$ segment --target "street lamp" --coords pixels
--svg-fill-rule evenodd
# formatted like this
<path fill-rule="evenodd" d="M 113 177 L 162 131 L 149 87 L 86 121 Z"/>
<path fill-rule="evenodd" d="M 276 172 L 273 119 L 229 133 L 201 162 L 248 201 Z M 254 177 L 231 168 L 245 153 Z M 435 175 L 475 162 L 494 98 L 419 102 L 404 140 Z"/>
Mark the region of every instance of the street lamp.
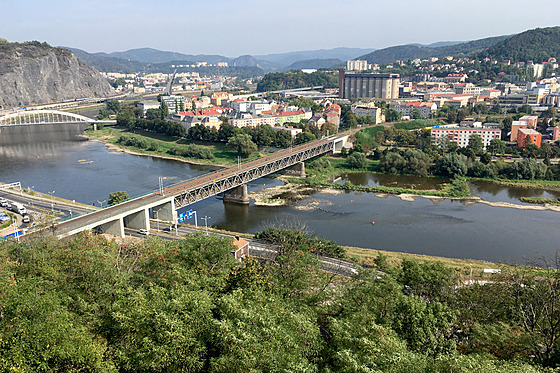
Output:
<path fill-rule="evenodd" d="M 28 190 L 29 194 L 34 195 L 34 186 L 28 186 Z M 32 207 L 32 201 L 33 201 L 30 197 L 29 203 Z"/>
<path fill-rule="evenodd" d="M 54 190 L 50 193 L 51 195 L 51 212 L 54 212 L 54 196 L 55 190 Z"/>
<path fill-rule="evenodd" d="M 107 201 L 105 200 L 101 201 L 97 200 L 97 204 L 98 202 L 100 204 L 100 208 L 102 208 L 103 203 Z"/>
<path fill-rule="evenodd" d="M 157 228 L 158 233 L 160 231 L 159 226 L 159 216 L 158 214 L 161 209 L 161 208 L 157 210 L 152 211 L 156 214 Z"/>
<path fill-rule="evenodd" d="M 174 179 L 177 177 L 160 177 L 162 176 L 158 177 L 158 188 L 159 194 L 163 196 L 164 194 L 164 180 L 170 179 Z"/>
<path fill-rule="evenodd" d="M 208 229 L 207 220 L 211 218 L 212 217 L 207 216 L 200 218 L 206 221 L 205 222 L 206 235 L 208 235 Z"/>

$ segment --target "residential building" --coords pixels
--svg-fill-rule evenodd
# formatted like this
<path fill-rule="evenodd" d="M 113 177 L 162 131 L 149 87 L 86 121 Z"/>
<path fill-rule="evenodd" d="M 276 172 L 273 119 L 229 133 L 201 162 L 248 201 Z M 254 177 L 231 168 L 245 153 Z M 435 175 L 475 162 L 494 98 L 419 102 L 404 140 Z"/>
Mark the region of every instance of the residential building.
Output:
<path fill-rule="evenodd" d="M 468 77 L 467 74 L 448 74 L 448 76 L 444 78 L 445 83 L 451 84 L 454 83 L 458 83 L 465 82 L 466 78 Z"/>
<path fill-rule="evenodd" d="M 537 116 L 526 115 L 518 119 L 520 120 L 518 121 L 526 123 L 528 128 L 536 128 L 538 120 L 538 116 Z"/>
<path fill-rule="evenodd" d="M 300 133 L 302 133 L 303 130 L 299 128 L 289 127 L 285 127 L 281 126 L 283 127 L 273 127 L 274 130 L 279 131 L 285 131 L 289 133 L 290 133 L 291 137 L 294 138 Z"/>
<path fill-rule="evenodd" d="M 169 111 L 169 113 L 175 113 L 182 110 L 185 110 L 185 104 L 186 106 L 185 98 L 182 96 L 177 96 L 172 95 L 168 96 L 161 96 L 161 100 L 166 104 Z"/>
<path fill-rule="evenodd" d="M 275 125 L 281 126 L 285 124 L 286 123 L 299 123 L 304 117 L 305 113 L 301 110 L 285 112 L 280 113 L 274 117 L 276 121 Z"/>
<path fill-rule="evenodd" d="M 471 83 L 457 83 L 455 84 L 454 84 L 453 88 L 456 94 L 466 94 L 474 96 L 477 96 L 481 94 L 482 88 L 478 87 Z"/>
<path fill-rule="evenodd" d="M 347 62 L 347 70 L 350 71 L 359 71 L 370 70 L 372 69 L 372 65 L 367 62 L 368 61 L 360 60 L 350 60 L 348 61 Z"/>
<path fill-rule="evenodd" d="M 398 98 L 400 80 L 398 74 L 382 74 L 364 73 L 346 72 L 340 69 L 339 74 L 339 98 L 349 99 L 352 98 L 371 98 L 394 99 Z"/>
<path fill-rule="evenodd" d="M 309 124 L 313 124 L 320 128 L 326 121 L 321 114 L 316 114 L 309 120 Z"/>
<path fill-rule="evenodd" d="M 154 100 L 146 100 L 148 101 L 143 101 L 137 102 L 135 106 L 138 108 L 142 109 L 144 113 L 144 115 L 146 114 L 147 110 L 152 109 L 159 109 L 161 104 L 158 101 Z"/>
<path fill-rule="evenodd" d="M 513 121 L 511 127 L 510 137 L 510 141 L 517 141 L 518 130 L 524 128 L 522 129 L 527 129 L 528 127 L 527 122 L 515 121 Z"/>
<path fill-rule="evenodd" d="M 382 116 L 381 112 L 382 112 L 381 108 L 375 107 L 374 105 L 368 106 L 370 105 L 361 105 L 355 104 L 351 106 L 351 111 L 357 116 L 366 116 L 371 115 L 374 119 L 376 124 L 382 123 L 384 120 L 384 116 Z"/>
<path fill-rule="evenodd" d="M 492 139 L 501 139 L 501 131 L 498 124 L 490 124 L 488 123 L 483 125 L 481 122 L 476 122 L 469 125 L 458 125 L 438 126 L 432 127 L 431 132 L 432 141 L 434 145 L 442 144 L 446 142 L 455 142 L 460 147 L 466 147 L 469 143 L 470 137 L 473 135 L 478 135 L 481 139 L 483 144 L 483 148 L 486 149 Z"/>
<path fill-rule="evenodd" d="M 416 109 L 420 112 L 421 118 L 429 118 L 437 109 L 437 104 L 434 102 L 424 102 L 412 101 L 406 103 L 405 105 L 397 104 L 390 107 L 399 112 L 404 116 L 408 116 L 412 118 Z"/>
<path fill-rule="evenodd" d="M 334 124 L 338 127 L 340 124 L 341 111 L 341 107 L 337 104 L 331 104 L 331 105 L 327 107 L 324 111 L 324 115 L 327 122 Z"/>
<path fill-rule="evenodd" d="M 551 137 L 553 141 L 557 141 L 560 140 L 560 127 L 554 127 L 552 131 L 552 135 Z"/>
<path fill-rule="evenodd" d="M 522 128 L 518 130 L 517 139 L 517 146 L 521 148 L 525 148 L 528 139 L 530 144 L 533 144 L 540 148 L 542 139 L 542 135 L 534 129 L 526 128 Z"/>
<path fill-rule="evenodd" d="M 226 92 L 214 92 L 211 97 L 211 102 L 212 104 L 217 106 L 221 106 L 223 100 L 224 101 L 228 101 L 230 98 L 230 94 Z"/>
<path fill-rule="evenodd" d="M 229 123 L 235 127 L 241 128 L 249 126 L 250 127 L 256 127 L 260 125 L 265 125 L 276 126 L 276 118 L 271 116 L 267 116 L 265 117 L 258 117 L 254 118 L 254 117 L 249 118 L 229 119 Z"/>
<path fill-rule="evenodd" d="M 231 254 L 233 255 L 236 260 L 241 261 L 245 257 L 249 255 L 249 245 L 248 241 L 244 240 L 244 239 L 237 236 L 235 236 L 235 237 L 232 244 L 236 248 L 231 250 Z"/>

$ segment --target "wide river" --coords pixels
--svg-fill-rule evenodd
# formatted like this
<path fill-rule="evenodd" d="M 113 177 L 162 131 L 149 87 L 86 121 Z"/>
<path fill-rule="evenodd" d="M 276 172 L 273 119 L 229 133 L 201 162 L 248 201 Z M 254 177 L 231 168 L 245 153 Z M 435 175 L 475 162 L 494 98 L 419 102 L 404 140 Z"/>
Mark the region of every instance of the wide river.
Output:
<path fill-rule="evenodd" d="M 381 198 L 372 193 L 351 192 L 335 194 L 317 192 L 291 206 L 275 207 L 225 205 L 214 196 L 189 207 L 197 211 L 199 225 L 203 224 L 200 217 L 209 216 L 208 225 L 233 231 L 254 233 L 268 226 L 304 227 L 318 236 L 334 240 L 344 245 L 458 258 L 470 258 L 497 262 L 525 264 L 543 257 L 550 259 L 558 249 L 560 240 L 559 220 L 560 213 L 548 211 L 531 211 L 446 200 L 433 201 L 426 198 L 417 198 L 413 201 L 404 201 L 394 196 Z M 111 191 L 126 190 L 132 197 L 157 190 L 159 177 L 166 177 L 166 185 L 213 171 L 213 167 L 195 166 L 176 161 L 131 155 L 109 150 L 102 143 L 86 141 L 0 147 L 0 182 L 21 182 L 23 187 L 33 187 L 36 191 L 53 192 L 57 196 L 90 204 L 103 203 Z M 490 183 L 478 182 L 470 187 L 474 194 L 490 201 L 501 201 L 521 204 L 518 199 L 523 196 L 559 197 L 558 193 L 544 191 L 502 187 Z M 408 177 L 370 174 L 344 175 L 339 182 L 349 179 L 355 184 L 370 185 L 403 185 L 418 188 L 437 188 L 438 179 L 425 180 Z M 250 191 L 265 187 L 279 185 L 279 181 L 265 178 L 249 184 Z"/>

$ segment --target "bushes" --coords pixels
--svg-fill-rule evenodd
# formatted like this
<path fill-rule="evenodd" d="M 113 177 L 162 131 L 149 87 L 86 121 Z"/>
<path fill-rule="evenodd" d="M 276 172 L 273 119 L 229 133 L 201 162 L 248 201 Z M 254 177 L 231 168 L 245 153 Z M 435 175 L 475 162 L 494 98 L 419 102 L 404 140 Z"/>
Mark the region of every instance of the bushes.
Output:
<path fill-rule="evenodd" d="M 201 147 L 192 144 L 185 147 L 187 148 L 182 148 L 178 146 L 172 147 L 168 152 L 169 154 L 174 155 L 181 156 L 189 158 L 204 159 L 213 159 L 214 157 L 213 153 L 209 149 Z"/>
<path fill-rule="evenodd" d="M 358 169 L 362 169 L 366 168 L 368 163 L 366 157 L 363 153 L 357 152 L 355 152 L 348 156 L 346 161 L 347 165 L 349 168 Z"/>
<path fill-rule="evenodd" d="M 290 230 L 277 228 L 268 228 L 263 231 L 255 235 L 255 237 L 280 246 L 296 248 L 303 251 L 334 257 L 344 257 L 345 253 L 343 248 L 339 246 L 336 242 L 327 240 L 313 236 L 310 236 L 307 232 Z"/>

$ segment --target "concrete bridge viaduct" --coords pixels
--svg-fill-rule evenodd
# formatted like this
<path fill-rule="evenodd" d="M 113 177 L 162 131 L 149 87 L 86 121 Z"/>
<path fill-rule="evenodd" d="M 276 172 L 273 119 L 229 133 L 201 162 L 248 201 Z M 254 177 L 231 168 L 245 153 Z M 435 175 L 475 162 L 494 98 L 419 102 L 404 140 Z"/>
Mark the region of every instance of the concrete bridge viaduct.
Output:
<path fill-rule="evenodd" d="M 249 203 L 246 184 L 251 181 L 284 169 L 294 174 L 304 175 L 305 171 L 303 162 L 312 158 L 328 153 L 339 153 L 349 137 L 349 133 L 341 133 L 284 150 L 256 160 L 218 171 L 193 179 L 180 182 L 150 194 L 62 222 L 53 226 L 53 234 L 60 238 L 67 237 L 85 230 L 94 229 L 117 236 L 124 237 L 124 228 L 143 229 L 150 229 L 150 209 L 157 214 L 157 218 L 164 221 L 175 222 L 177 218 L 176 210 L 217 194 L 224 193 L 224 200 L 242 203 Z"/>

